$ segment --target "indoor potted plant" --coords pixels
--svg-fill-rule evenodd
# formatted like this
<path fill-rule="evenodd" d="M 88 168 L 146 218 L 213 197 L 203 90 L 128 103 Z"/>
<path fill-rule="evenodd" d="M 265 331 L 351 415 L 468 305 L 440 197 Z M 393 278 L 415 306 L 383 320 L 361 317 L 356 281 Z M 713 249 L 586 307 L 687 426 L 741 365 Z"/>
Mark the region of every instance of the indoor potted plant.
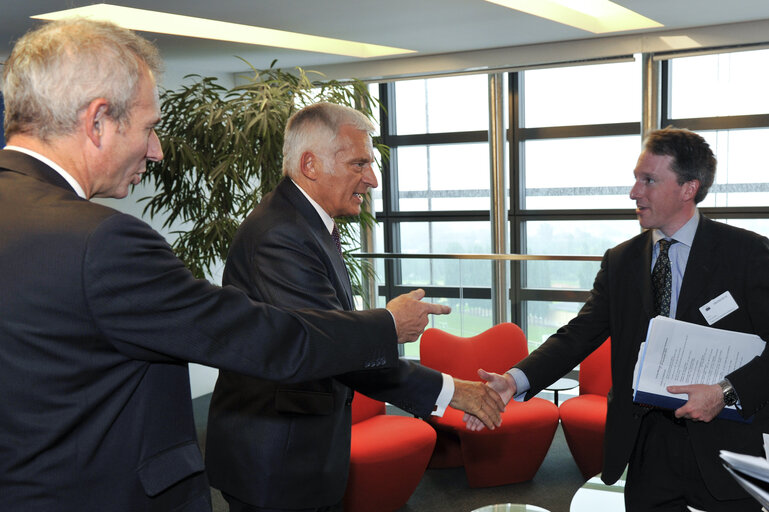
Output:
<path fill-rule="evenodd" d="M 192 84 L 175 91 L 167 90 L 161 94 L 162 119 L 157 129 L 165 158 L 160 162 L 149 162 L 146 174 L 154 188 L 154 195 L 140 199 L 147 202 L 142 213 L 151 217 L 161 213 L 165 215 L 164 226 L 183 226 L 173 232 L 178 236 L 171 246 L 197 277 L 209 276 L 213 267 L 224 260 L 237 227 L 261 199 L 277 185 L 282 176 L 283 131 L 289 116 L 305 105 L 325 101 L 347 105 L 359 110 L 371 118 L 378 103 L 362 81 L 312 81 L 300 67 L 290 72 L 276 68 L 274 62 L 268 70 L 253 69 L 253 74 L 244 78 L 244 82 L 231 88 L 223 87 L 215 77 L 190 76 Z M 361 282 L 372 275 L 370 262 L 349 255 L 359 248 L 358 222 L 367 227 L 376 221 L 365 207 L 359 219 L 342 219 L 339 223 L 345 258 L 355 293 L 365 297 Z M 386 147 L 374 141 L 380 155 L 386 156 Z"/>

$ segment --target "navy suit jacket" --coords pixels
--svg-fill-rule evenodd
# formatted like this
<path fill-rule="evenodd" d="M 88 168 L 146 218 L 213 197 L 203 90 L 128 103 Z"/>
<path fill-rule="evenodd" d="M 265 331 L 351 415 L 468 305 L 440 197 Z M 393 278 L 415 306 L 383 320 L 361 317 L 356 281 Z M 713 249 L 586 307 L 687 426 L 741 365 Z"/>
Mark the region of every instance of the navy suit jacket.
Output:
<path fill-rule="evenodd" d="M 299 381 L 362 369 L 396 365 L 398 360 L 395 331 L 389 313 L 383 310 L 361 313 L 327 312 L 285 312 L 253 301 L 234 287 L 220 288 L 193 278 L 161 236 L 137 218 L 79 198 L 60 175 L 38 160 L 16 151 L 0 150 L 0 511 L 126 511 L 210 511 L 210 492 L 193 424 L 187 361 L 278 380 Z"/>
<path fill-rule="evenodd" d="M 645 339 L 649 321 L 653 314 L 651 276 L 652 233 L 647 231 L 606 252 L 589 298 L 578 315 L 517 366 L 526 373 L 532 386 L 525 397 L 530 398 L 571 369 L 602 343 L 610 335 L 612 339 L 611 368 L 613 385 L 609 394 L 604 446 L 603 480 L 611 484 L 620 477 L 633 450 L 642 417 L 648 410 L 632 403 L 632 377 L 640 345 Z M 709 220 L 702 216 L 696 232 L 683 279 L 677 307 L 676 319 L 702 325 L 708 325 L 698 308 L 729 290 L 739 308 L 715 323 L 711 327 L 755 334 L 769 341 L 769 240 L 752 232 Z M 764 407 L 769 400 L 769 353 L 765 352 L 728 376 L 739 396 L 745 417 L 754 416 L 751 424 L 721 419 L 710 422 L 686 422 L 705 484 L 717 499 L 745 498 L 746 494 L 722 466 L 718 454 L 721 449 L 756 455 L 762 455 L 762 432 L 769 432 L 769 408 Z"/>
<path fill-rule="evenodd" d="M 442 385 L 441 373 L 401 359 L 395 369 L 345 374 L 341 372 L 335 377 L 289 385 L 239 375 L 233 372 L 220 372 L 211 403 L 207 433 L 206 460 L 213 486 L 247 503 L 268 508 L 313 508 L 339 503 L 343 497 L 349 466 L 352 388 L 378 399 L 389 401 L 414 414 L 425 417 L 431 413 Z M 348 311 L 354 307 L 348 274 L 331 236 L 317 212 L 297 187 L 285 178 L 273 192 L 267 195 L 243 223 L 233 241 L 224 272 L 224 282 L 242 288 L 253 298 L 284 307 L 308 307 Z M 344 360 L 348 354 L 338 350 L 333 356 Z"/>

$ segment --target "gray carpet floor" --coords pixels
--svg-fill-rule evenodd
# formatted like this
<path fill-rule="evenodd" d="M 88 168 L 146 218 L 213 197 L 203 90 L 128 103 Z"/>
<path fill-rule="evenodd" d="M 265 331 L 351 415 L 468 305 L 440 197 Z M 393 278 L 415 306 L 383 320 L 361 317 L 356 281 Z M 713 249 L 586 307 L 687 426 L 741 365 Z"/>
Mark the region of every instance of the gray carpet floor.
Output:
<path fill-rule="evenodd" d="M 574 494 L 582 485 L 584 481 L 568 449 L 562 430 L 559 426 L 553 442 L 543 463 L 532 481 L 488 488 L 469 488 L 463 468 L 441 469 L 428 469 L 405 507 L 401 508 L 398 512 L 468 512 L 486 505 L 498 503 L 517 503 L 535 505 L 551 512 L 568 512 L 570 503 Z M 206 417 L 210 394 L 193 400 L 196 424 L 201 447 L 204 451 Z M 228 512 L 228 507 L 217 490 L 212 489 L 214 512 Z"/>

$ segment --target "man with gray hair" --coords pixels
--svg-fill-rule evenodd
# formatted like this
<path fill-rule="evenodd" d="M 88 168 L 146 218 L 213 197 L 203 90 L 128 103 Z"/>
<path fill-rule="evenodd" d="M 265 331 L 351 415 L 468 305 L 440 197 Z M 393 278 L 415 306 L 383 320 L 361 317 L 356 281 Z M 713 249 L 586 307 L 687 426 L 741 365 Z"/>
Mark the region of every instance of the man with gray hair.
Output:
<path fill-rule="evenodd" d="M 160 118 L 156 82 L 161 62 L 154 46 L 134 34 L 109 23 L 79 20 L 49 23 L 19 39 L 2 70 L 7 146 L 0 153 L 0 422 L 0 509 L 17 511 L 210 512 L 210 489 L 197 443 L 190 396 L 188 361 L 276 381 L 299 382 L 358 370 L 388 368 L 399 364 L 396 340 L 414 340 L 426 325 L 428 313 L 446 313 L 447 308 L 401 296 L 383 309 L 363 312 L 317 311 L 287 312 L 253 301 L 235 287 L 218 287 L 194 278 L 160 235 L 139 219 L 87 200 L 93 197 L 124 197 L 141 178 L 147 160 L 159 161 L 163 155 L 154 127 Z"/>
<path fill-rule="evenodd" d="M 419 417 L 442 414 L 448 404 L 480 417 L 490 429 L 498 425 L 502 402 L 498 395 L 480 383 L 459 380 L 403 359 L 396 368 L 371 372 L 339 373 L 333 377 L 290 385 L 221 371 L 212 399 L 208 422 L 206 459 L 213 486 L 221 489 L 233 512 L 274 511 L 281 510 L 324 511 L 339 510 L 346 486 L 350 454 L 352 390 L 395 404 Z M 254 299 L 277 305 L 351 311 L 354 307 L 351 286 L 341 253 L 334 217 L 359 215 L 364 195 L 378 184 L 372 168 L 374 156 L 370 133 L 374 127 L 364 115 L 348 107 L 320 102 L 297 111 L 288 121 L 284 142 L 284 180 L 264 199 L 242 224 L 232 243 L 224 272 L 224 282 L 242 289 Z"/>

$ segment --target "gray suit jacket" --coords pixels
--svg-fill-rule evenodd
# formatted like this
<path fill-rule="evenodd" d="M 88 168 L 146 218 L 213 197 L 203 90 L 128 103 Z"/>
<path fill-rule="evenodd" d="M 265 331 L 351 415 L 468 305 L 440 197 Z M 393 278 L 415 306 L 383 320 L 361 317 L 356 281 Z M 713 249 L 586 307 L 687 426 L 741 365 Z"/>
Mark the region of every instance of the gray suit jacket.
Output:
<path fill-rule="evenodd" d="M 378 399 L 389 401 L 419 416 L 429 416 L 443 384 L 440 373 L 402 359 L 394 369 L 368 372 L 340 373 L 336 377 L 288 385 L 244 376 L 231 372 L 220 372 L 210 407 L 205 460 L 214 486 L 246 503 L 269 508 L 309 508 L 335 504 L 341 501 L 345 489 L 349 463 L 352 388 Z M 353 308 L 350 284 L 344 264 L 329 233 L 315 209 L 291 181 L 283 180 L 273 192 L 267 195 L 243 223 L 233 242 L 224 272 L 224 281 L 244 290 L 253 298 L 281 306 L 349 310 Z M 336 350 L 334 357 L 345 360 L 347 353 Z"/>
<path fill-rule="evenodd" d="M 363 313 L 325 312 L 288 313 L 253 301 L 234 287 L 219 288 L 194 278 L 159 235 L 139 219 L 79 198 L 61 176 L 41 162 L 20 152 L 0 150 L 0 446 L 0 511 L 210 511 L 210 494 L 193 423 L 187 360 L 277 380 L 298 381 L 367 368 L 379 368 L 398 364 L 395 333 L 389 313 L 381 310 Z"/>
<path fill-rule="evenodd" d="M 630 457 L 645 409 L 632 403 L 632 378 L 640 344 L 645 339 L 648 323 L 653 313 L 650 276 L 652 245 L 651 231 L 647 231 L 606 252 L 589 298 L 578 315 L 517 366 L 525 372 L 532 386 L 527 399 L 570 370 L 611 335 L 612 341 L 611 366 L 613 386 L 609 395 L 604 450 L 604 467 L 602 475 L 605 482 L 612 483 L 620 477 Z M 740 308 L 715 323 L 711 327 L 756 334 L 769 341 L 769 242 L 765 237 L 702 217 L 695 236 L 683 280 L 677 307 L 676 319 L 703 325 L 708 325 L 698 308 L 728 290 Z M 707 423 L 686 421 L 700 468 L 708 488 L 717 499 L 732 499 L 747 496 L 722 467 L 717 453 L 721 449 L 757 455 L 762 453 L 762 432 L 769 432 L 769 408 L 764 407 L 769 400 L 769 353 L 765 352 L 729 376 L 740 398 L 745 416 L 754 416 L 751 425 L 719 418 Z"/>

